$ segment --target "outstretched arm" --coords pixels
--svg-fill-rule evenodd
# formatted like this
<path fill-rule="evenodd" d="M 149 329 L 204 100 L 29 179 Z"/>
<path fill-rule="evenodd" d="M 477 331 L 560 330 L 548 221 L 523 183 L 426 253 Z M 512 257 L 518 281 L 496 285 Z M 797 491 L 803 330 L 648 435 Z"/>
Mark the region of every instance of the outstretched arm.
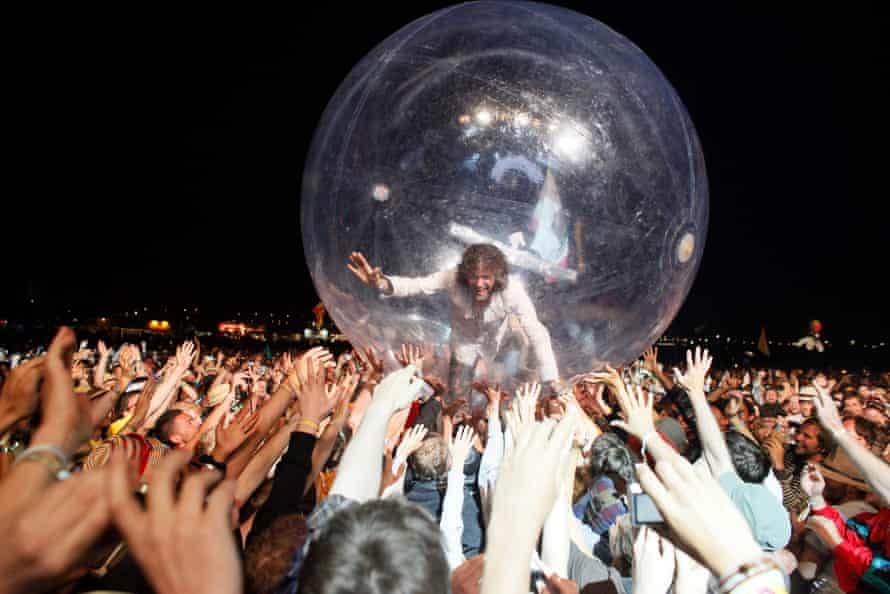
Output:
<path fill-rule="evenodd" d="M 831 396 L 831 385 L 818 382 L 813 384 L 819 395 L 813 400 L 818 413 L 818 418 L 823 427 L 830 432 L 836 442 L 852 460 L 863 474 L 868 484 L 872 486 L 885 503 L 890 503 L 890 467 L 866 448 L 857 442 L 855 438 L 845 430 L 836 406 Z"/>
<path fill-rule="evenodd" d="M 687 351 L 687 366 L 686 373 L 682 374 L 675 368 L 675 374 L 678 382 L 686 388 L 695 413 L 699 436 L 705 455 L 714 477 L 719 477 L 725 472 L 734 470 L 734 466 L 723 436 L 711 410 L 704 392 L 705 377 L 710 367 L 712 360 L 706 349 L 703 353 L 698 346 L 693 357 L 692 351 Z"/>
<path fill-rule="evenodd" d="M 541 381 L 545 383 L 554 381 L 559 378 L 559 372 L 548 330 L 539 320 L 534 306 L 524 288 L 517 283 L 513 283 L 506 289 L 512 311 L 517 317 L 521 327 L 529 340 L 538 362 Z"/>

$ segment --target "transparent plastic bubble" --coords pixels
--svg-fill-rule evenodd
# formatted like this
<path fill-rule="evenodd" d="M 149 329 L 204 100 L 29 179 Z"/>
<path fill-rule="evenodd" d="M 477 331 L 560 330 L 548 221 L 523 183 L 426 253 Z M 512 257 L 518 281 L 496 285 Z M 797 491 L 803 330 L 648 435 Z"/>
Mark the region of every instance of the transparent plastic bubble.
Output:
<path fill-rule="evenodd" d="M 305 171 L 302 204 L 302 231 L 306 258 L 315 286 L 336 324 L 355 345 L 397 350 L 404 343 L 428 343 L 450 354 L 476 347 L 475 374 L 494 380 L 546 378 L 539 340 L 516 316 L 517 291 L 527 296 L 552 345 L 560 377 L 567 378 L 605 364 L 625 365 L 661 336 L 686 298 L 701 259 L 707 225 L 708 195 L 704 161 L 694 127 L 676 92 L 649 58 L 627 39 L 587 16 L 545 4 L 480 2 L 446 8 L 410 23 L 381 43 L 352 70 L 327 106 L 313 140 Z M 476 308 L 467 289 L 453 283 L 414 295 L 385 297 L 363 283 L 346 267 L 351 252 L 360 252 L 386 276 L 419 277 L 455 268 L 469 244 L 493 243 L 508 257 L 512 294 L 498 310 L 494 298 Z M 476 322 L 480 333 L 474 337 L 454 327 Z"/>

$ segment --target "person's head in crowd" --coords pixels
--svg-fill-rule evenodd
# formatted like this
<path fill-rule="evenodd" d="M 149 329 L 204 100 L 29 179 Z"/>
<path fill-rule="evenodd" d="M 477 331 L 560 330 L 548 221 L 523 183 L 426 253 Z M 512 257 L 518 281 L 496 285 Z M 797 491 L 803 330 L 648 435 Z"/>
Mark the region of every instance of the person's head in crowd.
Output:
<path fill-rule="evenodd" d="M 268 526 L 257 532 L 251 533 L 246 546 L 244 558 L 244 567 L 246 591 L 252 594 L 275 594 L 292 566 L 296 553 L 302 548 L 308 533 L 305 516 L 297 514 L 284 514 L 274 519 Z"/>
<path fill-rule="evenodd" d="M 196 436 L 201 426 L 201 419 L 190 412 L 176 409 L 170 409 L 162 414 L 158 419 L 153 430 L 154 436 L 162 442 L 173 448 L 183 447 Z"/>
<path fill-rule="evenodd" d="M 300 593 L 321 594 L 351 592 L 362 592 L 370 594 L 448 594 L 450 581 L 450 571 L 441 542 L 441 533 L 437 524 L 418 506 L 396 499 L 382 499 L 346 507 L 333 516 L 310 546 L 299 572 Z"/>
<path fill-rule="evenodd" d="M 408 463 L 417 479 L 421 481 L 439 481 L 447 474 L 449 467 L 449 450 L 446 441 L 441 435 L 429 433 L 423 442 L 413 454 L 408 458 Z"/>
<path fill-rule="evenodd" d="M 798 456 L 810 461 L 818 461 L 828 454 L 832 448 L 833 444 L 829 432 L 824 430 L 816 419 L 808 419 L 803 422 L 794 436 L 795 444 L 795 454 Z"/>
<path fill-rule="evenodd" d="M 877 430 L 874 423 L 860 416 L 845 416 L 843 419 L 843 425 L 846 431 L 855 438 L 857 442 L 867 449 L 871 449 L 871 444 L 874 443 L 877 437 Z"/>
<path fill-rule="evenodd" d="M 783 404 L 783 407 L 785 411 L 789 416 L 794 415 L 801 414 L 800 403 L 798 394 L 791 394 L 785 401 Z"/>
<path fill-rule="evenodd" d="M 857 393 L 864 399 L 868 398 L 871 392 L 871 387 L 868 383 L 864 383 L 859 385 L 857 389 Z"/>
<path fill-rule="evenodd" d="M 496 246 L 488 244 L 474 244 L 466 249 L 458 268 L 458 282 L 469 290 L 476 300 L 480 302 L 487 302 L 493 294 L 505 289 L 508 282 L 509 267 L 505 256 Z"/>
<path fill-rule="evenodd" d="M 866 406 L 863 413 L 863 417 L 880 427 L 886 426 L 888 419 L 886 412 L 886 408 L 880 400 L 871 400 Z"/>
<path fill-rule="evenodd" d="M 753 442 L 742 434 L 736 431 L 726 431 L 725 440 L 736 472 L 745 483 L 762 483 L 766 478 L 771 467 L 771 462 L 768 454 L 758 444 Z"/>
<path fill-rule="evenodd" d="M 859 392 L 854 394 L 849 394 L 844 396 L 842 410 L 843 414 L 850 416 L 860 416 L 863 414 L 865 407 L 865 399 Z"/>
<path fill-rule="evenodd" d="M 778 403 L 779 399 L 778 392 L 775 387 L 771 385 L 765 386 L 764 398 L 764 402 L 768 404 L 774 404 Z"/>
<path fill-rule="evenodd" d="M 787 414 L 782 406 L 776 403 L 764 404 L 760 409 L 760 418 L 769 428 L 771 431 L 776 425 L 780 418 L 787 417 Z"/>
<path fill-rule="evenodd" d="M 812 418 L 815 414 L 815 406 L 813 401 L 818 395 L 815 388 L 811 386 L 805 386 L 800 389 L 799 397 L 800 409 L 800 414 L 805 418 Z"/>
<path fill-rule="evenodd" d="M 546 400 L 545 409 L 545 413 L 547 417 L 557 421 L 561 419 L 564 413 L 563 406 L 557 397 L 551 397 Z"/>
<path fill-rule="evenodd" d="M 772 434 L 775 422 L 768 419 L 764 419 L 763 417 L 755 417 L 752 421 L 750 427 L 751 427 L 751 431 L 757 441 L 763 443 Z"/>
<path fill-rule="evenodd" d="M 635 481 L 635 470 L 633 456 L 624 442 L 613 433 L 604 433 L 595 440 L 591 448 L 589 468 L 589 475 L 595 479 L 604 475 L 612 481 L 617 491 L 621 493 L 626 492 L 628 484 Z"/>

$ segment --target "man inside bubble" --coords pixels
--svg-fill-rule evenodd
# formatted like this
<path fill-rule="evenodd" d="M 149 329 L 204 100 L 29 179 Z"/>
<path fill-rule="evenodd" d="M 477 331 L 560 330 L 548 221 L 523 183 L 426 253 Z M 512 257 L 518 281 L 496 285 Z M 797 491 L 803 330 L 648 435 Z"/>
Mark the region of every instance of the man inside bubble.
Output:
<path fill-rule="evenodd" d="M 421 277 L 414 278 L 384 275 L 379 267 L 371 266 L 361 252 L 352 252 L 347 267 L 362 283 L 388 297 L 405 297 L 447 292 L 450 298 L 451 338 L 451 359 L 449 367 L 449 400 L 469 397 L 472 380 L 481 367 L 495 359 L 511 326 L 510 321 L 515 320 L 528 341 L 537 363 L 538 379 L 555 391 L 559 373 L 548 330 L 538 319 L 537 312 L 520 280 L 509 272 L 509 265 L 503 252 L 494 245 L 482 243 L 470 245 L 465 251 L 458 266 Z"/>

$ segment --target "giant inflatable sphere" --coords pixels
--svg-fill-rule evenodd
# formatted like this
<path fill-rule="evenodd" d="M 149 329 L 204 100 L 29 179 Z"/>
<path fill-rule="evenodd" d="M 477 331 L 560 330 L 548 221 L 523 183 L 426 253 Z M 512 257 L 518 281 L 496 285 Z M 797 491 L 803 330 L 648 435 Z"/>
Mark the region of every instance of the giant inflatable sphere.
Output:
<path fill-rule="evenodd" d="M 549 335 L 562 379 L 607 364 L 622 365 L 636 357 L 665 331 L 688 294 L 702 255 L 708 216 L 708 195 L 704 161 L 694 127 L 678 95 L 652 61 L 630 41 L 596 20 L 559 7 L 533 3 L 478 2 L 449 7 L 414 21 L 386 39 L 354 67 L 327 106 L 312 142 L 303 179 L 302 226 L 305 254 L 315 286 L 334 321 L 355 345 L 395 350 L 403 343 L 428 343 L 455 352 L 453 320 L 474 316 L 455 301 L 454 289 L 388 297 L 360 282 L 346 266 L 351 252 L 360 252 L 386 276 L 419 277 L 454 268 L 469 245 L 489 242 L 506 254 L 515 291 L 517 283 Z M 495 315 L 496 336 L 489 335 L 485 362 L 475 372 L 496 379 L 534 377 L 541 364 L 524 328 L 510 311 Z"/>

